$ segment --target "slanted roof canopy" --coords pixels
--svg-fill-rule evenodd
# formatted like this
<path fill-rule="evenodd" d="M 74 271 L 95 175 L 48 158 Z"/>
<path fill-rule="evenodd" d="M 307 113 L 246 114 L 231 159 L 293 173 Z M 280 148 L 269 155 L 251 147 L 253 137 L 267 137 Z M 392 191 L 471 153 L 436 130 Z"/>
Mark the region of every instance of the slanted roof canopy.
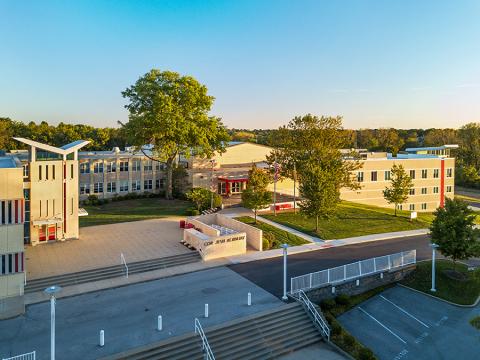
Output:
<path fill-rule="evenodd" d="M 89 143 L 91 141 L 79 140 L 65 145 L 60 148 L 55 147 L 50 145 L 40 143 L 29 139 L 21 138 L 14 137 L 14 139 L 18 141 L 26 144 L 30 146 L 50 152 L 58 154 L 65 156 L 78 150 Z"/>

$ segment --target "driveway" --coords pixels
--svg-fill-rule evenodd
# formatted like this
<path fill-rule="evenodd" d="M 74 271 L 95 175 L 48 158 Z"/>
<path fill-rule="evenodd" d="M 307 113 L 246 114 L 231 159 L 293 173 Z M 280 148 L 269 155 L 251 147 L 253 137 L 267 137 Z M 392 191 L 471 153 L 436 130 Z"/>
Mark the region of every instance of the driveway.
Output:
<path fill-rule="evenodd" d="M 480 332 L 469 324 L 469 320 L 475 316 L 480 315 L 480 306 L 473 308 L 461 308 L 399 286 L 387 290 L 343 314 L 337 319 L 348 331 L 377 355 L 379 359 L 388 360 L 413 359 L 417 360 L 444 359 L 478 359 L 480 348 Z"/>
<path fill-rule="evenodd" d="M 127 262 L 132 262 L 181 254 L 191 252 L 179 243 L 183 236 L 183 232 L 179 227 L 179 218 L 175 217 L 123 223 L 86 227 L 80 229 L 80 239 L 38 245 L 34 247 L 30 246 L 26 248 L 27 270 L 27 279 L 39 278 L 120 264 L 120 254 L 123 253 Z"/>

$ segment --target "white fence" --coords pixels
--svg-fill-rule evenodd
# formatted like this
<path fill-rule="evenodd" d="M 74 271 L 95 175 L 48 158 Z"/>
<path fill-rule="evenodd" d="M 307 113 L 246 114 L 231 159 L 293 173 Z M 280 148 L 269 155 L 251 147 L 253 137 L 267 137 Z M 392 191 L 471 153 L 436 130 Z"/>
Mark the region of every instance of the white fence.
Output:
<path fill-rule="evenodd" d="M 34 351 L 29 353 L 28 353 L 12 357 L 8 358 L 4 358 L 3 360 L 35 360 L 36 358 L 36 352 Z"/>
<path fill-rule="evenodd" d="M 411 250 L 393 254 L 372 258 L 341 266 L 307 274 L 291 278 L 291 285 L 290 292 L 293 294 L 301 290 L 307 290 L 355 279 L 376 273 L 386 271 L 397 268 L 416 263 L 416 250 Z"/>

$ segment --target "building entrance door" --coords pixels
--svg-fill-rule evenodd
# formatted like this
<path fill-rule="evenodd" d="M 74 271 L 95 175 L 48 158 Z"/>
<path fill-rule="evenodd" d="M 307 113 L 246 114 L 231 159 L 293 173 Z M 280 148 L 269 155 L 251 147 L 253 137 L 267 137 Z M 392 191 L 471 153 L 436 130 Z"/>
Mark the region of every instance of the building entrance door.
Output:
<path fill-rule="evenodd" d="M 48 240 L 56 240 L 56 225 L 53 225 L 48 227 Z"/>
<path fill-rule="evenodd" d="M 46 241 L 47 239 L 47 225 L 41 225 L 39 228 L 39 241 Z"/>

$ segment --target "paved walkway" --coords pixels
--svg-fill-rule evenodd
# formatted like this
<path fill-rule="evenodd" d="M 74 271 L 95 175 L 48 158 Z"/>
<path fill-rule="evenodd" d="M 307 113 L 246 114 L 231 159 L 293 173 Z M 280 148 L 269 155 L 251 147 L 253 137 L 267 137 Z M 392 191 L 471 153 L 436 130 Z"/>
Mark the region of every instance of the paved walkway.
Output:
<path fill-rule="evenodd" d="M 330 346 L 322 342 L 317 343 L 319 344 L 312 345 L 301 349 L 287 355 L 282 356 L 277 359 L 280 360 L 319 360 L 317 359 L 326 360 L 344 360 L 349 359 L 334 350 Z"/>
<path fill-rule="evenodd" d="M 293 234 L 306 240 L 312 243 L 323 243 L 325 242 L 321 239 L 317 237 L 312 236 L 297 230 L 278 223 L 257 215 L 257 218 L 261 221 L 275 227 Z"/>
<path fill-rule="evenodd" d="M 131 262 L 182 254 L 191 251 L 179 243 L 184 235 L 177 222 L 182 218 L 173 217 L 166 218 L 86 227 L 80 229 L 80 239 L 39 245 L 34 247 L 30 246 L 26 248 L 27 270 L 27 279 L 39 278 L 120 264 L 120 253 L 124 254 L 127 262 Z"/>

